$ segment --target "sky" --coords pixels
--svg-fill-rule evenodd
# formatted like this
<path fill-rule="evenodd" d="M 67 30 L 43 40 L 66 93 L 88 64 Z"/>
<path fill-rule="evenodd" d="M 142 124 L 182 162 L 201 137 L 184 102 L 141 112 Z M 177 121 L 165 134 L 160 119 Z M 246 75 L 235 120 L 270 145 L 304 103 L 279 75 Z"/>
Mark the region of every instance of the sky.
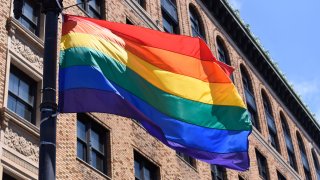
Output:
<path fill-rule="evenodd" d="M 259 38 L 260 42 L 266 50 L 268 50 L 271 57 L 278 65 L 279 69 L 284 73 L 287 80 L 293 87 L 296 93 L 301 96 L 302 101 L 307 105 L 311 113 L 316 115 L 316 119 L 320 124 L 320 12 L 320 0 L 306 0 L 302 1 L 294 0 L 270 0 L 266 1 L 262 0 L 228 0 L 233 8 L 239 10 L 241 18 L 250 26 L 250 30 L 255 36 Z"/>

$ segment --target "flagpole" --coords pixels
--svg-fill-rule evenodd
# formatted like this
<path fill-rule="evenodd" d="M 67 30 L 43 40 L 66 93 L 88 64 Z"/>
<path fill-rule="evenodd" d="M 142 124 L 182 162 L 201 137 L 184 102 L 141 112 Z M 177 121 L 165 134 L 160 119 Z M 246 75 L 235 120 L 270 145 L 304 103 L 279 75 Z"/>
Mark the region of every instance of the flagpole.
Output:
<path fill-rule="evenodd" d="M 42 3 L 43 12 L 46 16 L 45 25 L 45 33 L 43 71 L 43 88 L 42 90 L 43 94 L 42 98 L 42 102 L 40 106 L 41 115 L 40 126 L 40 142 L 39 149 L 40 147 L 39 162 L 39 180 L 54 180 L 56 177 L 56 124 L 57 108 L 56 97 L 57 55 L 57 41 L 58 21 L 58 17 L 61 11 L 62 1 L 50 0 L 43 0 Z"/>

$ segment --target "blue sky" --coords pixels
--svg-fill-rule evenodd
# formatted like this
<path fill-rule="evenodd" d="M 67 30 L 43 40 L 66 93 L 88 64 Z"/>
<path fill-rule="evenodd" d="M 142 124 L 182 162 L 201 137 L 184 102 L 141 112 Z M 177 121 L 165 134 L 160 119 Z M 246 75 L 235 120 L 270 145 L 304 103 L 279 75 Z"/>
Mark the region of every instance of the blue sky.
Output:
<path fill-rule="evenodd" d="M 270 55 L 277 63 L 279 68 L 285 75 L 287 79 L 293 86 L 298 95 L 300 95 L 304 103 L 308 105 L 310 112 L 316 114 L 316 118 L 320 123 L 320 16 L 319 12 L 320 8 L 320 0 L 306 0 L 302 1 L 294 0 L 270 0 L 266 1 L 260 0 L 228 0 L 233 8 L 240 10 L 240 15 L 244 22 L 250 25 L 250 29 L 253 34 L 260 39 L 261 44 L 269 51 Z"/>

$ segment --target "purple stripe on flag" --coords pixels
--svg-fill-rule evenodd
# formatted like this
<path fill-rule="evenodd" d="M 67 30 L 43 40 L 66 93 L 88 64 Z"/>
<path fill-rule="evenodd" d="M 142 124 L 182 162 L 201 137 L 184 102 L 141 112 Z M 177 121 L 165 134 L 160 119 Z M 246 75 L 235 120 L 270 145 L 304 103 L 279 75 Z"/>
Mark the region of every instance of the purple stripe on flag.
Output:
<path fill-rule="evenodd" d="M 97 94 L 98 90 L 92 89 L 72 89 L 67 91 L 63 91 L 59 93 L 59 100 L 64 100 L 59 102 L 63 112 L 105 112 L 120 115 L 138 120 L 140 121 L 142 125 L 146 128 L 149 133 L 155 137 L 168 146 L 174 149 L 184 153 L 198 159 L 202 160 L 211 164 L 216 164 L 225 166 L 229 168 L 244 171 L 249 167 L 249 158 L 247 152 L 223 153 L 215 153 L 198 150 L 187 147 L 185 147 L 180 144 L 167 140 L 163 132 L 159 127 L 143 114 L 128 102 L 124 100 L 121 96 L 111 92 L 98 93 Z M 97 103 L 102 100 L 105 103 Z"/>

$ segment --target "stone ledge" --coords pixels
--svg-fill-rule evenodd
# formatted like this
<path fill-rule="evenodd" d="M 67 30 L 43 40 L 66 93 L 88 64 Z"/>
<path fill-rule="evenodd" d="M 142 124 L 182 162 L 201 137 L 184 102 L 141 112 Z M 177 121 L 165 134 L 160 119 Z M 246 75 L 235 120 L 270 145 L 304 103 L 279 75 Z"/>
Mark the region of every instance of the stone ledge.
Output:
<path fill-rule="evenodd" d="M 108 180 L 111 180 L 112 178 L 98 170 L 86 162 L 77 157 L 76 159 L 79 163 L 77 164 L 82 165 L 83 165 L 87 167 L 91 170 L 98 174 L 102 177 Z M 86 172 L 81 172 L 84 173 Z"/>
<path fill-rule="evenodd" d="M 21 117 L 16 114 L 7 108 L 5 107 L 3 107 L 0 111 L 1 115 L 0 117 L 1 127 L 2 129 L 6 129 L 8 127 L 9 123 L 10 122 L 20 127 L 30 133 L 37 138 L 41 137 L 40 136 L 40 132 L 39 127 L 36 126 L 25 120 Z"/>
<path fill-rule="evenodd" d="M 299 174 L 290 166 L 289 167 L 289 163 L 285 160 L 283 156 L 278 153 L 280 152 L 277 151 L 270 145 L 268 143 L 260 133 L 259 131 L 254 128 L 252 130 L 252 134 L 258 142 L 272 154 L 275 159 L 276 160 L 294 177 L 297 179 L 301 179 Z"/>

